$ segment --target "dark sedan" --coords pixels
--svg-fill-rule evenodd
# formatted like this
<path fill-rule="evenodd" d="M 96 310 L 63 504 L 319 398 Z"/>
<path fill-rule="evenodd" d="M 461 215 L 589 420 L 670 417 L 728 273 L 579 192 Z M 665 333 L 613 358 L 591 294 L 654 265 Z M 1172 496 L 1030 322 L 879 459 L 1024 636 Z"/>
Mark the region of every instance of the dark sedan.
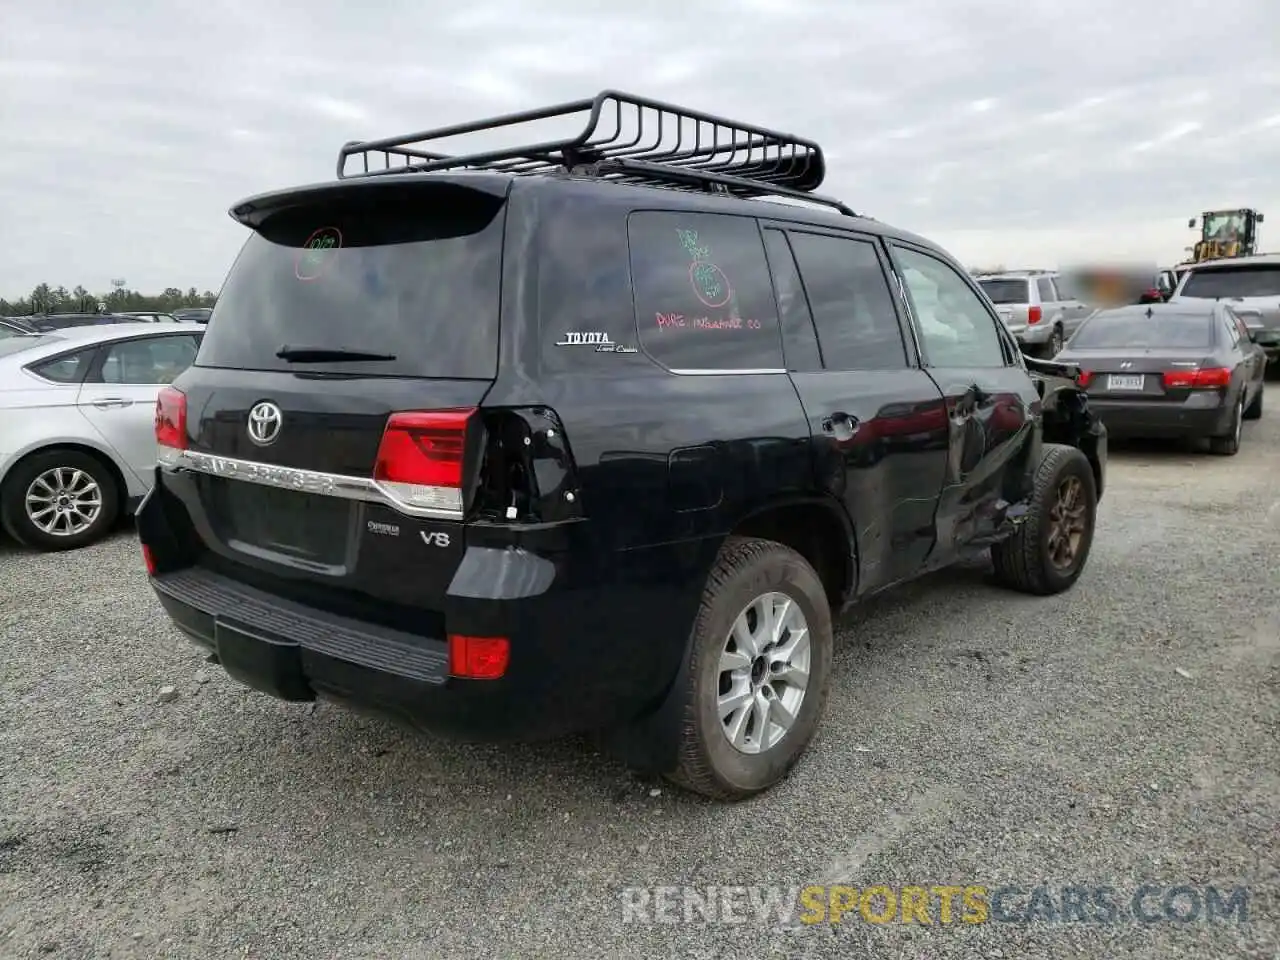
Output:
<path fill-rule="evenodd" d="M 1262 411 L 1266 355 L 1251 339 L 1245 323 L 1222 303 L 1168 303 L 1125 307 L 1097 312 L 1083 324 L 1055 360 L 1079 366 L 1091 408 L 1099 415 L 1112 437 L 1184 438 L 1209 441 L 1212 452 L 1230 456 L 1239 451 L 1242 420 L 1260 418 Z"/>
<path fill-rule="evenodd" d="M 5 338 L 15 336 L 28 335 L 35 332 L 33 328 L 23 320 L 16 318 L 0 317 L 0 338 Z"/>
<path fill-rule="evenodd" d="M 46 333 L 75 327 L 112 324 L 126 322 L 129 318 L 111 314 L 88 314 L 51 314 L 35 315 L 25 318 L 28 324 L 37 332 Z"/>

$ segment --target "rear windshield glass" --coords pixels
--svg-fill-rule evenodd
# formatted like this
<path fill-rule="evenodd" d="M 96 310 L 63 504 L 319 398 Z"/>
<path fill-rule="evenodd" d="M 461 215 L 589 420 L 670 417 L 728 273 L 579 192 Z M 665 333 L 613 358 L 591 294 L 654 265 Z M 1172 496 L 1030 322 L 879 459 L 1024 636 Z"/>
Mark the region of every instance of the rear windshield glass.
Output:
<path fill-rule="evenodd" d="M 450 183 L 360 186 L 270 216 L 246 242 L 221 291 L 197 359 L 198 366 L 261 370 L 318 371 L 368 375 L 486 379 L 496 376 L 504 198 Z M 349 351 L 379 355 L 379 359 L 341 360 L 314 351 Z M 313 352 L 294 362 L 276 355 L 285 348 Z"/>
<path fill-rule="evenodd" d="M 1208 348 L 1213 346 L 1213 317 L 1206 313 L 1155 313 L 1150 317 L 1143 311 L 1136 314 L 1119 314 L 1099 313 L 1088 320 L 1072 339 L 1070 347 L 1086 349 L 1167 347 Z"/>
<path fill-rule="evenodd" d="M 994 304 L 1024 304 L 1029 302 L 1028 289 L 1028 282 L 1021 280 L 980 280 L 979 284 L 983 290 Z"/>
<path fill-rule="evenodd" d="M 1182 296 L 1205 299 L 1248 297 L 1271 297 L 1280 296 L 1280 265 L 1246 266 L 1198 270 L 1192 272 L 1180 294 Z"/>
<path fill-rule="evenodd" d="M 19 335 L 6 338 L 0 338 L 0 357 L 9 356 L 39 346 L 53 342 L 61 338 L 53 336 L 37 335 Z"/>

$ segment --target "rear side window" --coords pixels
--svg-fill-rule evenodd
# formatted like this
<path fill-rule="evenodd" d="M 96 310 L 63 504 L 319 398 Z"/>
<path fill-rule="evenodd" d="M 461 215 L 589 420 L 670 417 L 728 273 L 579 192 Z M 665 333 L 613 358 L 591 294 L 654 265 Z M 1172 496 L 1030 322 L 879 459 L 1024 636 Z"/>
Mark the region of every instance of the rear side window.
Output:
<path fill-rule="evenodd" d="M 1011 304 L 1025 304 L 1030 302 L 1028 284 L 1026 280 L 1008 279 L 980 280 L 979 285 L 993 303 L 998 305 Z"/>
<path fill-rule="evenodd" d="M 655 360 L 671 370 L 781 370 L 783 363 L 777 309 L 760 232 L 754 219 L 727 215 L 672 212 L 635 212 L 629 217 L 628 228 L 635 308 L 640 346 Z"/>
<path fill-rule="evenodd" d="M 197 365 L 253 370 L 325 371 L 369 375 L 487 379 L 496 376 L 504 198 L 452 184 L 411 182 L 332 191 L 267 218 L 245 244 L 223 287 L 198 356 Z M 314 351 L 356 351 L 379 355 L 379 359 L 341 360 Z M 276 355 L 286 347 L 313 351 L 306 361 L 290 361 Z"/>
<path fill-rule="evenodd" d="M 905 346 L 888 283 L 874 245 L 868 241 L 805 233 L 791 233 L 791 240 L 816 327 L 825 368 L 841 370 L 869 370 L 900 369 L 907 365 Z"/>
<path fill-rule="evenodd" d="M 1179 295 L 1187 297 L 1204 299 L 1262 297 L 1280 297 L 1280 265 L 1265 265 L 1218 268 L 1192 271 Z"/>
<path fill-rule="evenodd" d="M 94 347 L 47 360 L 31 366 L 31 370 L 43 378 L 57 383 L 68 384 L 80 383 L 84 379 L 98 348 Z"/>
<path fill-rule="evenodd" d="M 1040 300 L 1043 303 L 1051 303 L 1058 300 L 1051 278 L 1041 278 L 1036 282 L 1038 283 Z"/>

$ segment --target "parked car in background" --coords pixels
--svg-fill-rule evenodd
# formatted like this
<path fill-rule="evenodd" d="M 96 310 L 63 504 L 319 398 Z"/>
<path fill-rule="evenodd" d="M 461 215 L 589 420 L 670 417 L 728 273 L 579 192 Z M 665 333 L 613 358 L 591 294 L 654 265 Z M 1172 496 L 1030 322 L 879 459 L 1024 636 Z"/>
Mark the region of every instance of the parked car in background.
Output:
<path fill-rule="evenodd" d="M 1266 355 L 1251 339 L 1244 322 L 1222 303 L 1190 302 L 1121 307 L 1097 312 L 1077 332 L 1056 359 L 1082 368 L 1078 380 L 1087 390 L 1090 408 L 1103 420 L 1111 437 L 1166 437 L 1208 441 L 1213 452 L 1230 456 L 1239 451 L 1243 421 L 1262 416 Z"/>
<path fill-rule="evenodd" d="M 4 338 L 15 336 L 27 335 L 35 332 L 32 327 L 20 318 L 9 318 L 0 318 L 0 338 Z"/>
<path fill-rule="evenodd" d="M 128 311 L 117 315 L 141 322 L 164 323 L 172 323 L 181 322 L 173 314 L 162 312 Z"/>
<path fill-rule="evenodd" d="M 192 362 L 205 329 L 195 325 L 171 325 L 160 332 L 153 323 L 117 324 L 73 327 L 0 341 L 0 524 L 19 542 L 44 551 L 82 547 L 104 535 L 122 512 L 129 512 L 151 486 L 155 457 L 154 419 L 157 394 Z"/>
<path fill-rule="evenodd" d="M 1059 352 L 1065 342 L 1093 309 L 1075 297 L 1074 292 L 1063 284 L 1059 274 L 1047 271 L 1017 271 L 988 275 L 978 275 L 975 279 L 996 308 L 997 312 L 1024 351 L 1052 358 Z"/>
<path fill-rule="evenodd" d="M 1266 354 L 1272 365 L 1280 361 L 1280 254 L 1273 253 L 1198 263 L 1188 267 L 1169 302 L 1191 303 L 1209 301 L 1226 302 L 1247 326 L 1254 341 Z"/>
<path fill-rule="evenodd" d="M 212 308 L 186 308 L 173 311 L 173 317 L 180 322 L 191 322 L 203 324 L 207 324 L 212 313 Z"/>
<path fill-rule="evenodd" d="M 70 314 L 49 314 L 35 315 L 25 318 L 29 326 L 37 332 L 50 332 L 74 327 L 116 324 L 127 321 L 119 315 L 112 314 L 86 313 L 72 313 Z"/>

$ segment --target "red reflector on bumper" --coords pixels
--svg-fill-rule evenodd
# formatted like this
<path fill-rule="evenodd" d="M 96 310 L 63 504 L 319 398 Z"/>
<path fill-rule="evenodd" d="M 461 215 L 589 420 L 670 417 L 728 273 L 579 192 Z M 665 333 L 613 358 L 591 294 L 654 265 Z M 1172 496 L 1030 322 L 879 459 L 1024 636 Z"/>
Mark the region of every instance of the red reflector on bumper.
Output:
<path fill-rule="evenodd" d="M 507 638 L 495 637 L 473 637 L 450 634 L 449 639 L 449 672 L 452 677 L 471 679 L 497 679 L 505 675 L 509 662 L 509 642 Z"/>

